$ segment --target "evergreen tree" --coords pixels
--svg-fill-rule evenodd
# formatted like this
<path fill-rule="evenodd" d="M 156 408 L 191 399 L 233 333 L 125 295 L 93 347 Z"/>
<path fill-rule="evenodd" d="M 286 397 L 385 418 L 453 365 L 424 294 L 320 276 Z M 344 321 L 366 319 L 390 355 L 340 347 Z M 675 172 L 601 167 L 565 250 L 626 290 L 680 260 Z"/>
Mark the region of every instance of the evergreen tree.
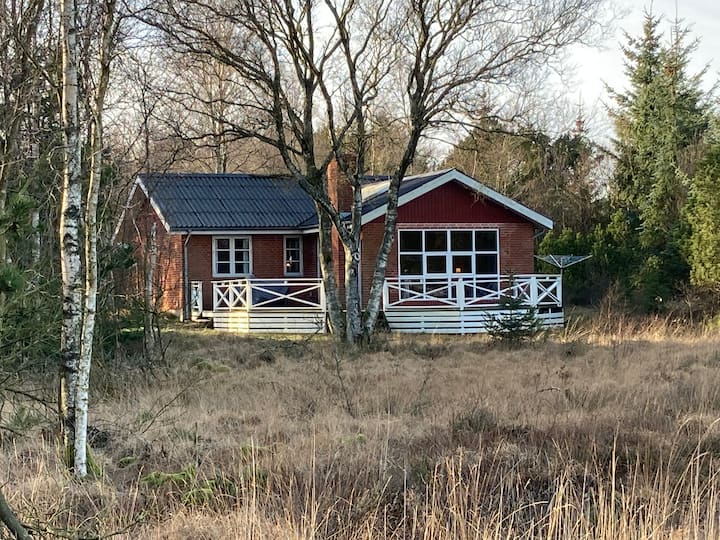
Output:
<path fill-rule="evenodd" d="M 691 229 L 690 240 L 688 248 L 688 256 L 691 269 L 691 282 L 696 285 L 707 286 L 717 286 L 720 282 L 720 126 L 716 125 L 709 142 L 709 147 L 704 158 L 699 166 L 692 185 L 688 213 L 688 219 Z"/>
<path fill-rule="evenodd" d="M 688 242 L 688 228 L 684 218 L 689 184 L 687 180 L 692 174 L 693 160 L 686 158 L 695 151 L 708 127 L 708 108 L 700 88 L 701 73 L 692 77 L 687 74 L 687 66 L 695 43 L 687 44 L 687 31 L 675 23 L 671 43 L 663 46 L 659 29 L 660 19 L 648 14 L 645 19 L 642 38 L 630 38 L 624 50 L 630 89 L 625 94 L 613 92 L 618 107 L 612 112 L 618 137 L 616 143 L 618 162 L 612 187 L 611 197 L 615 212 L 612 222 L 626 232 L 617 238 L 619 248 L 625 244 L 633 249 L 622 249 L 630 257 L 617 267 L 617 277 L 629 277 L 627 284 L 638 305 L 646 309 L 656 308 L 663 299 L 671 295 L 677 286 L 688 278 L 688 267 L 682 254 Z"/>

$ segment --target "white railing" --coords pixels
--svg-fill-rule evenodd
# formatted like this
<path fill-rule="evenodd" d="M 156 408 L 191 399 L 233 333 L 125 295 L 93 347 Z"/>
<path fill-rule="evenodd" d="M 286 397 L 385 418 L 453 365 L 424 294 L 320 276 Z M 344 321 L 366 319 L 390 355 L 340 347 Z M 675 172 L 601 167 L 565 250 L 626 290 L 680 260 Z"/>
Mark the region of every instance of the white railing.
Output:
<path fill-rule="evenodd" d="M 491 307 L 500 305 L 504 298 L 520 298 L 526 305 L 536 307 L 562 307 L 562 284 L 560 275 L 532 275 L 501 276 L 490 278 L 464 277 L 437 278 L 407 277 L 389 278 L 385 280 L 383 292 L 383 308 L 408 307 L 458 307 L 462 309 L 469 307 Z"/>
<path fill-rule="evenodd" d="M 202 315 L 203 309 L 203 281 L 191 281 L 190 296 L 190 300 L 191 312 L 194 317 L 198 317 Z"/>
<path fill-rule="evenodd" d="M 321 279 L 288 278 L 286 279 L 245 279 L 213 281 L 213 311 L 220 311 L 264 309 L 304 309 L 324 312 L 326 307 L 324 290 Z"/>

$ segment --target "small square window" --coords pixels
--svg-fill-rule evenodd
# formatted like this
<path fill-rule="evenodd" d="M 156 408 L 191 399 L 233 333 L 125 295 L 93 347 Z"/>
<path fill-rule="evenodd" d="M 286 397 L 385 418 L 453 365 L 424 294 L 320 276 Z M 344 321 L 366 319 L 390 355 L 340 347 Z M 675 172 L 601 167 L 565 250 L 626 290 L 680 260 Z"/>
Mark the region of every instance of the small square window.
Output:
<path fill-rule="evenodd" d="M 400 271 L 401 275 L 423 275 L 423 255 L 400 255 Z"/>
<path fill-rule="evenodd" d="M 422 251 L 422 232 L 418 231 L 400 231 L 399 235 L 400 237 L 400 250 L 406 252 L 411 251 L 418 252 Z"/>
<path fill-rule="evenodd" d="M 475 251 L 497 251 L 497 231 L 475 231 Z"/>
<path fill-rule="evenodd" d="M 446 231 L 425 231 L 425 251 L 447 251 L 447 235 Z"/>
<path fill-rule="evenodd" d="M 443 254 L 439 256 L 428 256 L 426 264 L 427 264 L 427 274 L 444 274 L 447 272 L 446 263 L 446 258 Z"/>
<path fill-rule="evenodd" d="M 473 247 L 472 242 L 473 240 L 471 231 L 451 231 L 451 247 L 452 251 L 472 251 Z"/>
<path fill-rule="evenodd" d="M 477 254 L 475 258 L 476 258 L 475 270 L 476 274 L 480 275 L 497 274 L 497 255 L 493 254 Z"/>

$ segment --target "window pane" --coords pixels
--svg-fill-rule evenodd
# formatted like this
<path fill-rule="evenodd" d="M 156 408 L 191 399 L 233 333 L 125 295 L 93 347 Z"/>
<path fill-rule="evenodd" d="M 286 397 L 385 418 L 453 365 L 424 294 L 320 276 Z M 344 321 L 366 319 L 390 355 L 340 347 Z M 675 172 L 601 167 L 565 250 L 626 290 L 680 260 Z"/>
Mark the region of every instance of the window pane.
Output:
<path fill-rule="evenodd" d="M 224 239 L 217 239 L 216 243 L 217 247 L 217 249 L 222 249 L 226 250 L 229 249 L 230 245 L 230 240 L 226 238 L 222 238 Z"/>
<path fill-rule="evenodd" d="M 299 238 L 287 238 L 285 239 L 286 249 L 299 249 L 300 242 Z"/>
<path fill-rule="evenodd" d="M 422 251 L 422 232 L 418 231 L 400 231 L 400 251 L 415 251 L 419 252 Z"/>
<path fill-rule="evenodd" d="M 217 266 L 216 273 L 219 274 L 229 274 L 230 272 L 230 263 L 228 262 L 220 262 L 215 266 Z"/>
<path fill-rule="evenodd" d="M 447 251 L 447 231 L 425 231 L 425 251 Z"/>
<path fill-rule="evenodd" d="M 235 241 L 235 249 L 238 250 L 248 250 L 249 248 L 249 239 L 247 238 L 236 238 Z"/>
<path fill-rule="evenodd" d="M 423 268 L 422 255 L 400 255 L 400 271 L 401 275 L 423 275 Z"/>
<path fill-rule="evenodd" d="M 497 251 L 497 231 L 475 231 L 475 251 Z"/>
<path fill-rule="evenodd" d="M 497 274 L 497 255 L 483 254 L 477 254 L 476 257 L 476 267 L 475 272 L 480 275 L 485 274 Z"/>
<path fill-rule="evenodd" d="M 294 259 L 292 260 L 288 260 L 286 263 L 286 267 L 285 272 L 289 274 L 296 273 L 300 273 L 300 264 L 299 260 Z"/>
<path fill-rule="evenodd" d="M 235 273 L 240 274 L 248 274 L 249 272 L 249 266 L 248 262 L 241 262 L 243 261 L 237 262 L 236 260 L 235 267 Z"/>
<path fill-rule="evenodd" d="M 451 231 L 451 249 L 454 251 L 472 251 L 473 248 L 472 243 L 472 231 Z"/>
<path fill-rule="evenodd" d="M 446 265 L 446 258 L 443 254 L 443 256 L 428 256 L 426 264 L 427 264 L 427 274 L 444 274 L 447 272 Z"/>
<path fill-rule="evenodd" d="M 472 257 L 469 255 L 461 255 L 452 257 L 453 273 L 472 273 Z"/>
<path fill-rule="evenodd" d="M 229 249 L 224 251 L 217 251 L 216 256 L 217 261 L 220 262 L 229 262 L 230 260 L 230 253 Z"/>

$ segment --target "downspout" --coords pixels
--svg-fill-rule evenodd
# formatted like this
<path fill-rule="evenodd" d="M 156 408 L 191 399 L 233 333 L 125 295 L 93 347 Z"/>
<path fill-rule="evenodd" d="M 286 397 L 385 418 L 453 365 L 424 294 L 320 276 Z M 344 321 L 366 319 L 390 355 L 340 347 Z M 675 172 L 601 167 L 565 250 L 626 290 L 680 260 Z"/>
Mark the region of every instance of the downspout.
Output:
<path fill-rule="evenodd" d="M 183 288 L 184 292 L 183 305 L 183 320 L 187 322 L 191 321 L 192 311 L 191 301 L 192 297 L 192 292 L 189 278 L 188 263 L 188 244 L 192 234 L 191 230 L 188 230 L 184 241 L 183 250 Z"/>

